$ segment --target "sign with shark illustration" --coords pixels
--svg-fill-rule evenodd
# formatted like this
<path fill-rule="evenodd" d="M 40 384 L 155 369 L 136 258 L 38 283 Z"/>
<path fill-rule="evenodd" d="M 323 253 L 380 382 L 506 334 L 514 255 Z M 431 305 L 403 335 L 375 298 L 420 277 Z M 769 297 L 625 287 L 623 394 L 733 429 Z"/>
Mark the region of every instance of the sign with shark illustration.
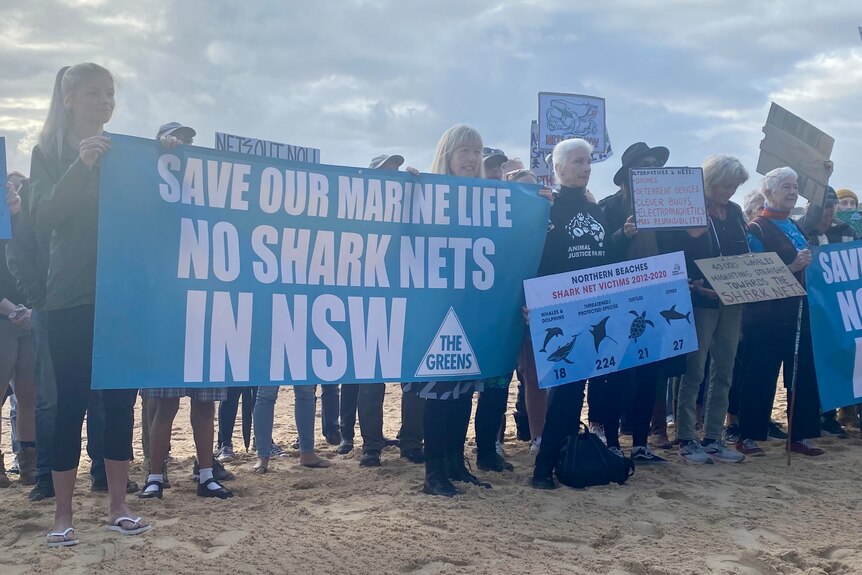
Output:
<path fill-rule="evenodd" d="M 605 108 L 605 99 L 599 97 L 575 94 L 540 92 L 538 96 L 539 104 L 538 129 L 538 146 L 540 150 L 551 151 L 557 143 L 568 139 L 579 138 L 588 141 L 594 148 L 593 162 L 608 159 L 611 153 L 607 135 Z"/>
<path fill-rule="evenodd" d="M 543 389 L 649 363 L 696 350 L 698 346 L 684 256 L 682 252 L 673 253 L 527 280 L 524 285 L 539 384 Z"/>
<path fill-rule="evenodd" d="M 732 305 L 802 296 L 806 294 L 805 290 L 775 252 L 766 252 L 696 260 L 695 262 L 723 304 Z"/>

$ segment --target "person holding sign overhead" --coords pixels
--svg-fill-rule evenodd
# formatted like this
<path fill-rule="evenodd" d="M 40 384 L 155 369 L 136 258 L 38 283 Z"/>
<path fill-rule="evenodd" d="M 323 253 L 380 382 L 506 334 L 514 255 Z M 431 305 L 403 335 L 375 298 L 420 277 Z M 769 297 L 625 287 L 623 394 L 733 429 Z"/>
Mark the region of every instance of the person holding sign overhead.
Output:
<path fill-rule="evenodd" d="M 743 305 L 723 305 L 702 274 L 694 259 L 741 255 L 749 252 L 746 233 L 746 222 L 741 208 L 729 200 L 740 185 L 748 180 L 748 173 L 737 158 L 714 154 L 703 163 L 704 188 L 708 218 L 708 227 L 689 230 L 680 236 L 686 259 L 686 265 L 692 287 L 691 292 L 699 349 L 686 356 L 686 372 L 680 379 L 676 409 L 676 431 L 680 446 L 679 454 L 684 461 L 697 464 L 707 463 L 711 460 L 731 463 L 743 461 L 744 455 L 723 445 L 722 435 L 740 330 Z M 704 440 L 699 444 L 696 437 L 696 407 L 699 389 L 703 380 L 708 355 L 711 359 L 705 396 L 704 415 Z"/>
<path fill-rule="evenodd" d="M 785 387 L 790 389 L 791 382 L 796 381 L 796 394 L 787 415 L 792 422 L 790 450 L 808 456 L 821 456 L 825 451 L 812 445 L 808 439 L 820 437 L 820 406 L 815 373 L 807 301 L 803 296 L 747 304 L 743 314 L 743 337 L 746 342 L 740 398 L 739 427 L 740 437 L 735 447 L 745 455 L 761 456 L 766 453 L 756 442 L 766 440 L 779 371 L 784 365 L 783 378 Z M 766 200 L 763 213 L 748 224 L 748 241 L 752 252 L 775 252 L 804 286 L 804 269 L 813 261 L 807 236 L 795 221 L 789 217 L 799 195 L 796 171 L 787 166 L 769 171 L 763 178 L 762 187 Z M 798 338 L 798 362 L 793 361 L 797 334 Z"/>
<path fill-rule="evenodd" d="M 90 395 L 94 325 L 100 159 L 111 147 L 110 139 L 103 134 L 103 126 L 112 118 L 114 107 L 114 81 L 110 71 L 96 64 L 82 63 L 60 69 L 56 77 L 48 114 L 37 145 L 33 148 L 30 173 L 33 199 L 29 212 L 37 233 L 51 233 L 45 316 L 57 387 L 57 408 L 53 440 L 53 481 L 56 498 L 54 525 L 47 539 L 48 547 L 69 546 L 79 543 L 72 525 L 72 498 L 80 455 L 82 426 Z M 108 528 L 124 535 L 135 535 L 149 530 L 152 526 L 131 513 L 125 501 L 129 461 L 132 456 L 133 407 L 135 402 L 135 389 L 103 390 L 104 414 L 104 450 L 109 496 Z"/>

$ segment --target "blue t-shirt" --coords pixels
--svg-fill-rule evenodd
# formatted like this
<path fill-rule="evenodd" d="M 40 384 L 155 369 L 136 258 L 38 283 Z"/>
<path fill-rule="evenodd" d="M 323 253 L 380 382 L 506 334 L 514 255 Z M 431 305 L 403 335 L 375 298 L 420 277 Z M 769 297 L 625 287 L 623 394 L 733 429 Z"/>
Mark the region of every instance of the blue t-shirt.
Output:
<path fill-rule="evenodd" d="M 772 219 L 771 221 L 780 228 L 783 232 L 790 240 L 796 249 L 800 250 L 806 247 L 807 241 L 793 221 L 789 219 L 784 219 L 780 220 Z M 765 252 L 764 247 L 761 240 L 750 233 L 747 234 L 749 246 L 752 252 Z"/>

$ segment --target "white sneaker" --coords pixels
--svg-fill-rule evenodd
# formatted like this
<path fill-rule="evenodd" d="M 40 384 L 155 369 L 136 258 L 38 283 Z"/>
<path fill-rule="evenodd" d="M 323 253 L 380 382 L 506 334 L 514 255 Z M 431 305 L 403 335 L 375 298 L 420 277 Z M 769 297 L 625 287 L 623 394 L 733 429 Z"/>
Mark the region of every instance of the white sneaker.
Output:
<path fill-rule="evenodd" d="M 683 442 L 680 446 L 679 451 L 679 455 L 685 462 L 693 464 L 701 464 L 712 463 L 712 459 L 707 455 L 699 443 L 693 440 L 689 440 Z"/>
<path fill-rule="evenodd" d="M 534 455 L 539 452 L 541 444 L 541 437 L 536 438 L 530 441 L 529 450 L 529 454 Z"/>
<path fill-rule="evenodd" d="M 589 428 L 590 433 L 597 435 L 604 444 L 607 445 L 607 441 L 603 425 L 592 423 L 590 423 Z"/>
<path fill-rule="evenodd" d="M 714 441 L 706 445 L 702 446 L 702 450 L 711 458 L 715 461 L 723 463 L 738 463 L 743 461 L 746 457 L 741 453 L 734 449 L 730 449 L 721 441 Z"/>

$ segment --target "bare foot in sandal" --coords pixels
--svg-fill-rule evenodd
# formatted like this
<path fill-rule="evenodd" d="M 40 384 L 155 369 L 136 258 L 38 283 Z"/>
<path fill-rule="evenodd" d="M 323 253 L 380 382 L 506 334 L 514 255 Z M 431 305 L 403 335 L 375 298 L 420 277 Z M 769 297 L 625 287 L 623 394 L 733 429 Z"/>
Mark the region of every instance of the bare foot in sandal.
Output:
<path fill-rule="evenodd" d="M 311 468 L 328 468 L 332 464 L 327 460 L 319 457 L 313 452 L 308 453 L 300 453 L 300 465 Z"/>

